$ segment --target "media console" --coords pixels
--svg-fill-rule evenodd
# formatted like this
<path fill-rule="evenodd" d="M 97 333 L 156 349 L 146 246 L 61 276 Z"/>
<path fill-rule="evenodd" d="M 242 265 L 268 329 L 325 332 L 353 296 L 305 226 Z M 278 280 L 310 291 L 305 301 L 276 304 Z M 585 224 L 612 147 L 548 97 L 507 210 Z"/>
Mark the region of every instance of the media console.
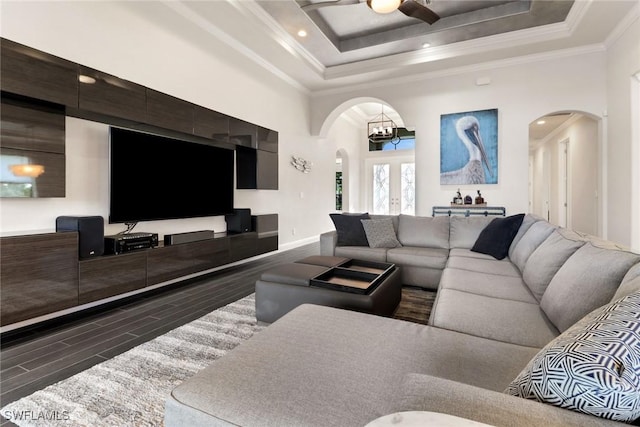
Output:
<path fill-rule="evenodd" d="M 235 262 L 273 251 L 278 250 L 277 214 L 253 216 L 254 231 L 238 234 L 214 233 L 211 238 L 189 242 L 164 245 L 161 241 L 157 247 L 79 260 L 78 251 L 78 232 L 72 231 L 0 237 L 0 281 L 2 285 L 0 296 L 0 332 L 6 332 L 116 299 L 175 283 L 191 275 L 205 273 L 210 270 Z M 264 225 L 277 228 L 267 230 Z"/>

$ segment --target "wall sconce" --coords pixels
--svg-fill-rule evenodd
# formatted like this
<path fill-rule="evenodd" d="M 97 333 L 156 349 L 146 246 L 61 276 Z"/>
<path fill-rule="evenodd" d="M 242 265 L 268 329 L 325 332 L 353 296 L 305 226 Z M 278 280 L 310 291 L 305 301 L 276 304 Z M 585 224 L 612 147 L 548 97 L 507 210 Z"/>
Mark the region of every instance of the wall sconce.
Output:
<path fill-rule="evenodd" d="M 311 171 L 312 163 L 300 157 L 292 156 L 291 166 L 292 165 L 298 170 L 304 173 L 308 173 Z"/>
<path fill-rule="evenodd" d="M 45 172 L 45 169 L 43 165 L 33 164 L 19 164 L 15 165 L 10 165 L 9 168 L 15 176 L 28 177 L 37 178 Z"/>

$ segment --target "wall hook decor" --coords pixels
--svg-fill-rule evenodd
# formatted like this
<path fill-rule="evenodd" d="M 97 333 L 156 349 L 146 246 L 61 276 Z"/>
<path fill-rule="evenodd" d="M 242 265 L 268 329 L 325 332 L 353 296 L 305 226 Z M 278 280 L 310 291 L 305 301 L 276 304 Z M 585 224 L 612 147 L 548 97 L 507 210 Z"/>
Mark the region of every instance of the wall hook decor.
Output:
<path fill-rule="evenodd" d="M 300 157 L 294 156 L 292 156 L 291 166 L 292 165 L 298 170 L 304 173 L 308 173 L 311 171 L 312 163 Z"/>

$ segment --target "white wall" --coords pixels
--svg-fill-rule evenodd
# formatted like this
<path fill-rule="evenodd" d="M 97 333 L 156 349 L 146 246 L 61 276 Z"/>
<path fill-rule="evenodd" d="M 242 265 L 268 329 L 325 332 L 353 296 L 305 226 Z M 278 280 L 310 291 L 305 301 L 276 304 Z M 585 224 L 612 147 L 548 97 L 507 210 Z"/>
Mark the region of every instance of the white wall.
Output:
<path fill-rule="evenodd" d="M 631 169 L 640 167 L 640 162 L 638 158 L 632 158 L 632 122 L 638 122 L 640 118 L 637 114 L 632 117 L 631 100 L 634 74 L 640 71 L 640 20 L 636 14 L 635 19 L 624 32 L 613 41 L 607 52 L 607 109 L 608 113 L 607 124 L 607 201 L 608 211 L 607 216 L 608 238 L 626 245 L 631 245 L 631 223 L 634 222 L 637 229 L 640 218 L 631 216 L 632 204 Z M 635 203 L 640 203 L 635 193 Z"/>
<path fill-rule="evenodd" d="M 253 213 L 279 213 L 280 243 L 285 244 L 316 235 L 326 230 L 333 192 L 331 181 L 320 185 L 314 177 L 334 170 L 335 148 L 326 149 L 319 139 L 309 137 L 309 96 L 283 82 L 224 44 L 209 37 L 206 47 L 192 43 L 189 39 L 175 36 L 171 31 L 151 25 L 136 7 L 157 7 L 157 13 L 166 13 L 167 9 L 161 2 L 128 3 L 121 2 L 2 2 L 1 28 L 4 37 L 201 105 L 279 131 L 279 191 L 236 190 L 236 207 L 251 208 Z M 3 199 L 0 226 L 3 233 L 53 229 L 56 216 L 63 215 L 99 214 L 106 217 L 108 212 L 107 183 L 108 167 L 106 126 L 75 119 L 67 119 L 67 197 L 63 199 L 39 199 L 29 200 Z M 224 217 L 141 223 L 136 229 L 163 233 L 208 229 L 220 230 L 225 228 Z M 301 156 L 314 162 L 314 171 L 310 174 L 301 174 L 288 164 L 292 154 Z M 170 22 L 179 23 L 179 17 L 172 14 Z M 121 226 L 113 225 L 106 228 L 119 230 Z"/>
<path fill-rule="evenodd" d="M 534 197 L 534 213 L 546 218 L 546 208 L 544 204 L 545 194 L 544 168 L 543 164 L 546 153 L 549 159 L 550 185 L 550 203 L 549 219 L 553 224 L 562 225 L 561 216 L 564 212 L 562 206 L 564 202 L 561 189 L 563 184 L 562 173 L 562 159 L 563 141 L 569 141 L 570 151 L 569 179 L 570 183 L 569 217 L 568 226 L 575 230 L 593 235 L 601 235 L 598 229 L 600 209 L 597 196 L 599 167 L 598 154 L 599 150 L 598 139 L 598 122 L 590 118 L 581 116 L 548 137 L 534 153 L 533 157 L 534 177 L 533 187 Z"/>
<path fill-rule="evenodd" d="M 589 53 L 578 53 L 559 58 L 555 55 L 548 58 L 536 57 L 529 62 L 514 63 L 514 61 L 483 66 L 482 71 L 464 70 L 453 70 L 445 75 L 428 75 L 412 81 L 403 80 L 383 85 L 365 86 L 342 92 L 331 91 L 315 94 L 312 99 L 312 133 L 327 131 L 325 120 L 338 107 L 346 104 L 351 99 L 363 97 L 373 93 L 394 107 L 406 123 L 415 124 L 416 136 L 416 151 L 417 215 L 430 215 L 432 206 L 448 204 L 458 186 L 440 186 L 439 181 L 440 149 L 440 114 L 498 108 L 499 154 L 499 182 L 495 185 L 461 186 L 462 194 L 475 194 L 478 188 L 490 205 L 505 206 L 508 214 L 528 211 L 528 126 L 531 121 L 551 111 L 580 110 L 599 116 L 606 107 L 605 80 L 605 55 L 598 47 Z M 476 86 L 475 82 L 478 77 L 489 77 L 492 83 L 487 86 Z"/>

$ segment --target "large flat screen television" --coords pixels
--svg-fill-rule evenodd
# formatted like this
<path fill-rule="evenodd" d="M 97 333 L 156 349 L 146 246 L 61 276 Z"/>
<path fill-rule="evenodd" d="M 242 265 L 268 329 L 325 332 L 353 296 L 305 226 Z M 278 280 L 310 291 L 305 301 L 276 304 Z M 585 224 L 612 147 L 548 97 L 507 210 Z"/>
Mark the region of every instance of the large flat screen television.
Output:
<path fill-rule="evenodd" d="M 110 204 L 109 223 L 131 223 L 142 221 L 212 216 L 217 216 L 233 212 L 234 192 L 234 154 L 233 150 L 146 133 L 119 128 L 110 127 Z"/>

